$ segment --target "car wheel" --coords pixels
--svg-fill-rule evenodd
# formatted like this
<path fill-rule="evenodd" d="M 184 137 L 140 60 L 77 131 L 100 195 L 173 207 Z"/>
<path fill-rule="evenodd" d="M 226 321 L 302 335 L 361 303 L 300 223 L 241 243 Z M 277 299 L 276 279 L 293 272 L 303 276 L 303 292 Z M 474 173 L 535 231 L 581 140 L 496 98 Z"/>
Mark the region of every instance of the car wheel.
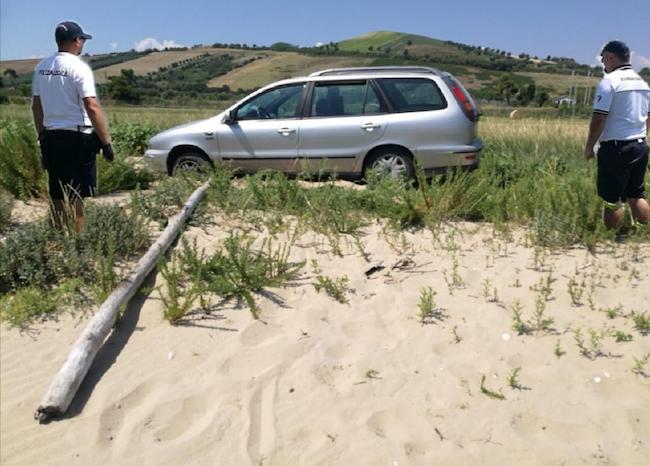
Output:
<path fill-rule="evenodd" d="M 397 148 L 386 148 L 378 151 L 371 155 L 367 161 L 363 176 L 367 176 L 368 169 L 377 171 L 380 176 L 388 176 L 397 179 L 413 179 L 415 174 L 412 156 L 406 150 Z"/>
<path fill-rule="evenodd" d="M 201 173 L 205 171 L 209 166 L 209 162 L 205 158 L 200 155 L 192 153 L 180 155 L 174 162 L 172 172 L 174 175 L 185 172 L 197 172 Z"/>

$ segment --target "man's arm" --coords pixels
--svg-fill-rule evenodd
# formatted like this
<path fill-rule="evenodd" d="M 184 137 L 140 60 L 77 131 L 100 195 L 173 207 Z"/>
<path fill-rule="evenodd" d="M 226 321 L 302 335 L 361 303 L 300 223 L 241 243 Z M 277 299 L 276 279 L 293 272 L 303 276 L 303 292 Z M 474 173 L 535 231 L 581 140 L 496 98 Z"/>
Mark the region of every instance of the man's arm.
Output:
<path fill-rule="evenodd" d="M 40 139 L 45 129 L 43 124 L 44 116 L 42 105 L 40 98 L 40 96 L 33 96 L 31 109 L 34 123 L 39 139 Z"/>
<path fill-rule="evenodd" d="M 593 112 L 589 128 L 589 132 L 585 146 L 584 152 L 584 156 L 588 159 L 593 158 L 595 154 L 593 148 L 602 133 L 605 126 L 607 115 L 599 113 Z"/>
<path fill-rule="evenodd" d="M 83 99 L 85 108 L 92 123 L 94 129 L 103 145 L 111 144 L 111 139 L 104 114 L 99 103 L 95 97 L 87 97 Z"/>

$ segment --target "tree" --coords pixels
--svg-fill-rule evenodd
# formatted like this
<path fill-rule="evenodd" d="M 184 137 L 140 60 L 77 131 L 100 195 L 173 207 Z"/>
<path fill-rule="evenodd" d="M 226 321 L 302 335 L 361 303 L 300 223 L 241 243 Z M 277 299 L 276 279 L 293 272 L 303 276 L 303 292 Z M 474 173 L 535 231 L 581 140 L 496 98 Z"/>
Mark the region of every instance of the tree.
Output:
<path fill-rule="evenodd" d="M 10 80 L 11 86 L 13 86 L 15 81 L 16 80 L 18 76 L 16 71 L 15 70 L 11 68 L 7 68 L 3 73 L 3 75 L 8 77 Z"/>
<path fill-rule="evenodd" d="M 517 95 L 517 102 L 519 105 L 526 106 L 534 99 L 536 91 L 536 87 L 534 83 L 532 83 L 524 87 L 519 88 Z"/>
<path fill-rule="evenodd" d="M 498 79 L 497 84 L 497 91 L 500 97 L 505 100 L 507 104 L 510 104 L 510 100 L 513 95 L 517 92 L 517 87 L 514 81 L 510 75 L 504 74 Z"/>
<path fill-rule="evenodd" d="M 549 100 L 549 95 L 546 91 L 542 91 L 542 92 L 537 93 L 535 97 L 535 101 L 538 106 L 541 107 Z"/>
<path fill-rule="evenodd" d="M 137 78 L 132 69 L 122 69 L 119 76 L 112 76 L 108 78 L 108 90 L 110 97 L 116 100 L 135 104 L 140 104 L 141 97 L 137 87 Z"/>

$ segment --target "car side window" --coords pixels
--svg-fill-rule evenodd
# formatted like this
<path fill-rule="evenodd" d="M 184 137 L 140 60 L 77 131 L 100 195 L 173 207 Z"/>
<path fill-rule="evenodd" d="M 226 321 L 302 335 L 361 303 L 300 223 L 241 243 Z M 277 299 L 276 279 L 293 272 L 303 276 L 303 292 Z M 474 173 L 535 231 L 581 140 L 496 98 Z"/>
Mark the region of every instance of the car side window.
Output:
<path fill-rule="evenodd" d="M 447 102 L 435 82 L 429 79 L 417 78 L 385 78 L 378 80 L 380 86 L 391 102 L 395 112 L 409 112 L 439 110 L 447 107 Z"/>
<path fill-rule="evenodd" d="M 364 81 L 349 83 L 317 83 L 314 88 L 310 112 L 310 117 L 354 116 L 358 115 L 384 113 L 386 112 L 383 103 L 369 82 Z"/>
<path fill-rule="evenodd" d="M 301 99 L 305 85 L 304 83 L 297 83 L 271 89 L 253 98 L 240 107 L 237 111 L 236 120 L 242 120 L 281 119 L 295 118 L 299 117 Z"/>

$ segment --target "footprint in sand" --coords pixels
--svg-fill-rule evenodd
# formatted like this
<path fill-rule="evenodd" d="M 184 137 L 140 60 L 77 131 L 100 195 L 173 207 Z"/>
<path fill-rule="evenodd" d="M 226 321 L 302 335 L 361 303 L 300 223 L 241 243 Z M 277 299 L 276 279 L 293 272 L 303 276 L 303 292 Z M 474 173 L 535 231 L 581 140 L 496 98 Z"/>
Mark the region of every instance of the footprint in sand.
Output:
<path fill-rule="evenodd" d="M 249 433 L 247 445 L 247 449 L 250 460 L 256 464 L 262 457 L 268 457 L 275 447 L 276 428 L 275 427 L 275 409 L 277 386 L 277 378 L 274 378 L 269 381 L 264 383 L 255 390 L 249 404 Z"/>
<path fill-rule="evenodd" d="M 99 430 L 99 442 L 108 442 L 112 441 L 120 434 L 125 416 L 133 409 L 140 405 L 144 399 L 148 396 L 150 389 L 148 384 L 140 384 L 116 402 L 103 411 L 100 417 Z"/>
<path fill-rule="evenodd" d="M 156 407 L 156 413 L 150 417 L 148 423 L 145 423 L 145 427 L 152 429 L 153 438 L 157 441 L 170 441 L 178 439 L 199 437 L 199 434 L 209 427 L 213 419 L 213 413 L 206 402 L 206 397 L 198 395 L 194 395 L 180 400 L 175 400 Z"/>
<path fill-rule="evenodd" d="M 257 346 L 270 340 L 278 337 L 278 330 L 270 325 L 266 325 L 259 321 L 255 321 L 248 325 L 246 329 L 241 332 L 240 337 L 241 343 L 245 346 Z"/>

